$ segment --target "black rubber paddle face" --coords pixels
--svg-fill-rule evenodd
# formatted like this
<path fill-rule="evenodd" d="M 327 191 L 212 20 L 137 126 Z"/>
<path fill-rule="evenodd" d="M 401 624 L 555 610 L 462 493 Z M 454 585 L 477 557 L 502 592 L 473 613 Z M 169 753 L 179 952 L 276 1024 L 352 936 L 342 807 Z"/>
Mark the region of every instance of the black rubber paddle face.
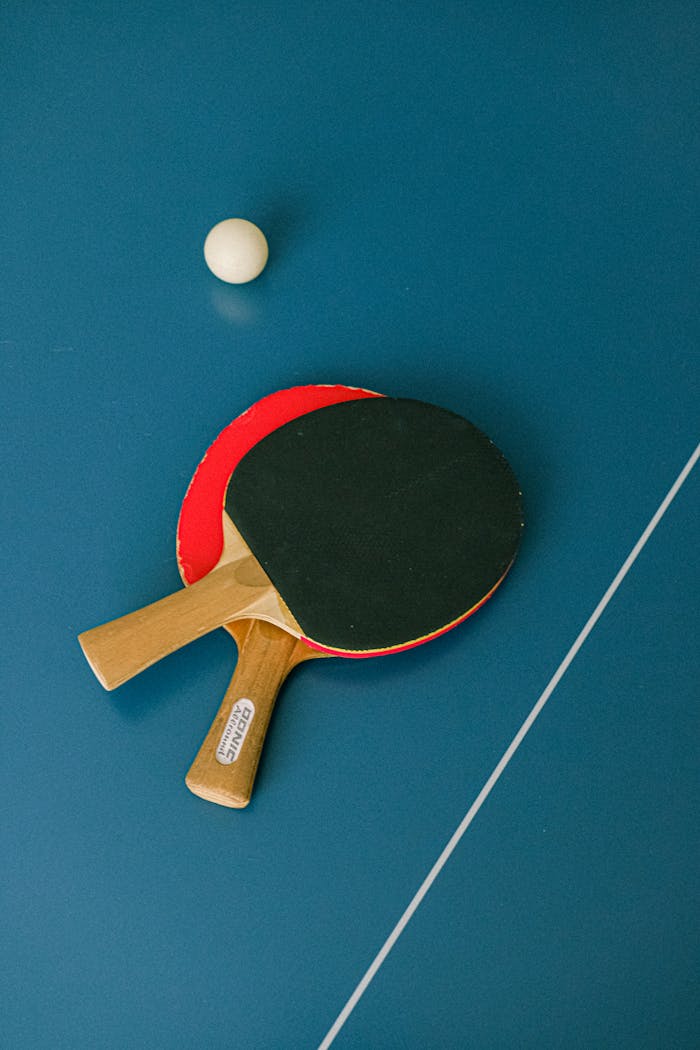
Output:
<path fill-rule="evenodd" d="M 398 648 L 425 639 L 464 617 L 498 585 L 515 557 L 523 524 L 518 482 L 502 454 L 480 430 L 451 412 L 418 401 L 380 397 L 324 407 L 279 428 L 261 441 L 242 459 L 229 483 L 225 508 L 308 638 L 327 648 L 355 652 Z"/>

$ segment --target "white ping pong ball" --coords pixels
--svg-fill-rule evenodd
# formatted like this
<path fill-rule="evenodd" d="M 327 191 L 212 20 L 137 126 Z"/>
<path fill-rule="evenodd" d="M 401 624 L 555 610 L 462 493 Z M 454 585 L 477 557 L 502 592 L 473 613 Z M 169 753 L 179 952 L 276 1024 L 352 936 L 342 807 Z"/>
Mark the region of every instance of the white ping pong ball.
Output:
<path fill-rule="evenodd" d="M 206 263 L 213 274 L 224 282 L 235 284 L 242 284 L 253 280 L 261 273 L 267 263 L 269 251 L 267 241 L 261 230 L 250 221 L 239 218 L 230 218 L 220 222 L 211 229 L 204 242 L 204 255 Z"/>

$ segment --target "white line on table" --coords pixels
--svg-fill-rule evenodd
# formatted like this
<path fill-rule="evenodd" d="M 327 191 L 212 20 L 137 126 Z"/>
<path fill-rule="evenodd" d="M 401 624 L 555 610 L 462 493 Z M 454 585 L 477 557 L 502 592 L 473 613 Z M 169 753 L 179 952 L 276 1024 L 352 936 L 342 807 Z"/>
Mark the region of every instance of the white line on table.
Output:
<path fill-rule="evenodd" d="M 328 1050 L 416 911 L 430 888 L 489 795 L 589 635 L 688 476 L 700 456 L 699 443 L 639 538 L 576 639 L 467 812 L 404 912 L 319 1046 L 318 1050 Z"/>

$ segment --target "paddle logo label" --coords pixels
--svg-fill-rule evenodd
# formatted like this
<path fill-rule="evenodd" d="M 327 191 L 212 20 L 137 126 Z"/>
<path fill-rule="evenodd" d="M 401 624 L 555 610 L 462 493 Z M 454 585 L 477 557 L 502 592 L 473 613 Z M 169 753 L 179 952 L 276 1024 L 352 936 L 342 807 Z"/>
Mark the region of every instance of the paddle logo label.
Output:
<path fill-rule="evenodd" d="M 236 701 L 227 722 L 216 752 L 216 757 L 219 763 L 226 765 L 235 762 L 239 755 L 255 713 L 255 707 L 251 700 L 243 698 Z"/>

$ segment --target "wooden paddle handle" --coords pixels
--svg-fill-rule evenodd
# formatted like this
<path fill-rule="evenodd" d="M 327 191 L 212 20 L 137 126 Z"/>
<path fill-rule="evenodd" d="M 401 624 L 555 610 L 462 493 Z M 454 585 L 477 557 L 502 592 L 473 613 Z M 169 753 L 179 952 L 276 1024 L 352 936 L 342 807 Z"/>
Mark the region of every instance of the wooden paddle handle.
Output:
<path fill-rule="evenodd" d="M 244 560 L 223 565 L 192 585 L 134 612 L 81 634 L 78 639 L 85 655 L 99 681 L 107 689 L 113 689 L 169 654 L 237 617 L 244 615 L 270 618 L 286 629 L 300 633 L 298 626 L 284 607 L 259 565 L 252 557 Z"/>
<path fill-rule="evenodd" d="M 312 658 L 315 652 L 291 635 L 264 621 L 251 620 L 246 633 L 239 641 L 239 654 L 235 672 L 216 717 L 186 777 L 186 785 L 196 796 L 230 808 L 244 808 L 249 802 L 266 734 L 279 690 L 290 671 L 302 660 Z"/>

